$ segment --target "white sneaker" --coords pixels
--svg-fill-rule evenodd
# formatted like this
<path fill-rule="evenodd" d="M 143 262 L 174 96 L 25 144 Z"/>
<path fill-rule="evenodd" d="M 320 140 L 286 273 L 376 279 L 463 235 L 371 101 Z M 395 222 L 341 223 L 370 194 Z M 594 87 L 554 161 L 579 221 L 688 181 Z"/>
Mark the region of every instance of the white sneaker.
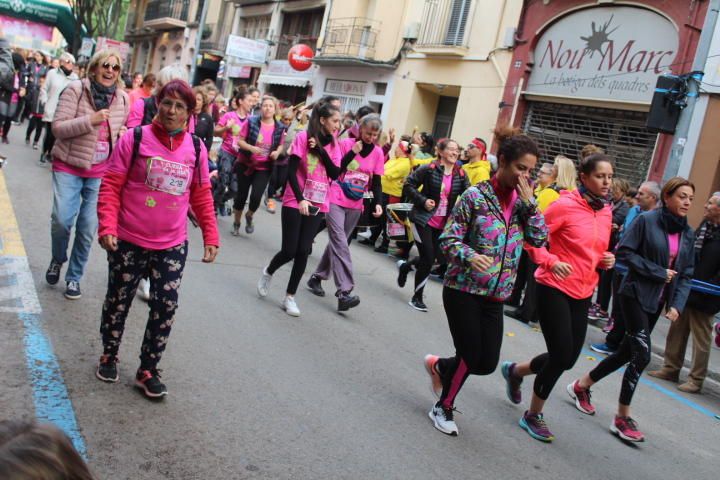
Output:
<path fill-rule="evenodd" d="M 150 283 L 148 278 L 141 278 L 136 294 L 143 300 L 146 301 L 150 301 Z"/>
<path fill-rule="evenodd" d="M 450 409 L 444 409 L 439 404 L 435 404 L 429 413 L 429 417 L 434 423 L 435 428 L 444 433 L 451 436 L 458 436 L 458 429 L 456 424 L 453 419 L 453 411 Z"/>
<path fill-rule="evenodd" d="M 262 275 L 258 282 L 257 287 L 257 292 L 260 297 L 266 297 L 268 294 L 269 287 L 273 276 L 267 273 L 267 266 L 263 270 Z"/>
<path fill-rule="evenodd" d="M 287 295 L 284 300 L 282 307 L 288 315 L 296 317 L 300 317 L 300 311 L 295 301 L 294 296 Z"/>

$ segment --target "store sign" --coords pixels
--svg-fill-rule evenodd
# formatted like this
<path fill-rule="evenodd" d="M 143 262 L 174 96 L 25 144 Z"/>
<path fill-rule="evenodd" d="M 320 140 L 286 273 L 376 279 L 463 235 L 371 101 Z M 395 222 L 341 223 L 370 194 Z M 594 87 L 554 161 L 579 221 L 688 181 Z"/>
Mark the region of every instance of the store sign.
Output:
<path fill-rule="evenodd" d="M 278 75 L 308 79 L 312 78 L 317 67 L 315 66 L 305 71 L 299 71 L 292 68 L 287 60 L 274 60 L 269 62 L 268 68 L 263 72 L 272 75 Z"/>
<path fill-rule="evenodd" d="M 678 33 L 673 24 L 665 17 L 647 9 L 626 6 L 588 8 L 566 16 L 555 23 L 542 34 L 535 48 L 533 69 L 526 89 L 526 93 L 638 103 L 650 103 L 658 75 L 669 70 L 678 52 Z"/>
<path fill-rule="evenodd" d="M 226 55 L 260 64 L 265 63 L 267 56 L 268 45 L 265 43 L 234 35 L 229 35 L 226 51 Z"/>
<path fill-rule="evenodd" d="M 130 45 L 128 43 L 115 40 L 103 37 L 97 37 L 96 44 L 95 52 L 98 52 L 102 50 L 109 49 L 115 50 L 121 55 L 121 59 L 123 63 L 127 60 L 129 53 L 130 49 Z"/>
<path fill-rule="evenodd" d="M 348 95 L 361 96 L 365 96 L 367 86 L 367 82 L 349 81 L 331 79 L 327 79 L 325 86 L 325 93 L 332 94 Z"/>
<path fill-rule="evenodd" d="M 236 65 L 230 65 L 228 68 L 228 78 L 249 78 L 251 75 L 252 67 L 248 66 Z"/>

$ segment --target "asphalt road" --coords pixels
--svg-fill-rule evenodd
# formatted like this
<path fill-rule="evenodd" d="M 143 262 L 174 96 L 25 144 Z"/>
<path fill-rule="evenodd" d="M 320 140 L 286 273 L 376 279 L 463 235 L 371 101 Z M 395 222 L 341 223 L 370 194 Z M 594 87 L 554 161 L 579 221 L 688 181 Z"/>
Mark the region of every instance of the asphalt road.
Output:
<path fill-rule="evenodd" d="M 562 376 L 548 403 L 545 416 L 557 440 L 548 446 L 532 439 L 516 424 L 528 402 L 516 407 L 506 399 L 500 370 L 487 377 L 471 377 L 457 399 L 459 438 L 447 437 L 433 428 L 426 414 L 434 402 L 421 361 L 425 353 L 452 354 L 452 344 L 442 307 L 440 284 L 432 281 L 426 291 L 430 313 L 415 312 L 406 303 L 412 291 L 396 287 L 394 261 L 357 244 L 352 247 L 360 305 L 346 314 L 337 314 L 334 297 L 315 298 L 302 287 L 297 298 L 303 316 L 290 318 L 279 307 L 290 270 L 286 266 L 276 274 L 268 298 L 259 299 L 254 288 L 261 270 L 280 246 L 280 216 L 260 211 L 253 236 L 231 237 L 229 217 L 219 219 L 223 245 L 215 265 L 201 264 L 201 240 L 198 230 L 190 231 L 191 253 L 181 289 L 180 307 L 161 367 L 170 395 L 161 403 L 149 402 L 131 387 L 148 307 L 138 299 L 133 305 L 120 354 L 120 382 L 111 386 L 94 379 L 94 368 L 101 351 L 98 327 L 107 274 L 103 251 L 95 244 L 82 284 L 83 298 L 74 302 L 64 299 L 62 283 L 52 288 L 43 281 L 50 255 L 49 217 L 52 201 L 50 168 L 38 165 L 38 154 L 22 143 L 22 132 L 14 126 L 10 145 L 0 149 L 9 159 L 4 172 L 42 310 L 38 320 L 60 364 L 56 379 L 66 386 L 89 463 L 100 479 L 151 479 L 392 478 L 613 479 L 716 478 L 720 441 L 720 399 L 716 394 L 694 396 L 678 393 L 665 382 L 647 381 L 640 385 L 634 400 L 634 414 L 648 441 L 631 447 L 608 433 L 620 386 L 620 374 L 610 376 L 592 391 L 598 414 L 591 418 L 574 409 L 564 389 L 566 384 L 595 365 L 598 359 L 584 352 L 573 370 Z M 26 360 L 28 326 L 17 313 L 0 312 L 0 406 L 4 418 L 34 417 L 32 366 Z M 545 350 L 541 333 L 507 318 L 501 360 L 523 360 Z M 315 268 L 327 236 L 320 234 L 307 269 Z M 532 386 L 528 380 L 522 389 L 527 400 Z M 592 328 L 588 339 L 600 339 L 599 331 Z"/>

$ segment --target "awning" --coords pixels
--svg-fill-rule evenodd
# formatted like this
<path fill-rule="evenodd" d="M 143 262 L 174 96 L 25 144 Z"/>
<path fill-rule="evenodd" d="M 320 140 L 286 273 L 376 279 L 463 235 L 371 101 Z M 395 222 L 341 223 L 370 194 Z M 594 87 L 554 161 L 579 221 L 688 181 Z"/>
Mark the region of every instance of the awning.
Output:
<path fill-rule="evenodd" d="M 299 77 L 295 77 L 279 75 L 267 74 L 264 73 L 259 76 L 258 81 L 259 83 L 263 83 L 281 85 L 299 87 L 307 87 L 309 83 L 309 79 Z"/>

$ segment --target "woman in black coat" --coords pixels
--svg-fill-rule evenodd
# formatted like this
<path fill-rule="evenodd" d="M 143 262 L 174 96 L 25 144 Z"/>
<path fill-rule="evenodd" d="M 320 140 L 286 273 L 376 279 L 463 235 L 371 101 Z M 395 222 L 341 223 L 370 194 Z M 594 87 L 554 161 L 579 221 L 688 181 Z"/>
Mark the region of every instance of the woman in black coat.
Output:
<path fill-rule="evenodd" d="M 637 423 L 630 416 L 630 404 L 641 374 L 650 361 L 651 349 L 651 333 L 660 315 L 664 313 L 665 317 L 674 322 L 683 310 L 689 295 L 694 266 L 694 231 L 688 225 L 686 217 L 693 200 L 695 188 L 692 183 L 682 177 L 674 177 L 664 185 L 661 195 L 663 207 L 640 215 L 623 236 L 617 251 L 617 261 L 628 266 L 628 271 L 619 288 L 619 303 L 627 325 L 627 332 L 618 350 L 606 358 L 593 370 L 568 386 L 568 392 L 575 400 L 577 408 L 584 413 L 592 415 L 596 412 L 590 402 L 589 387 L 628 363 L 623 377 L 617 413 L 609 430 L 624 440 L 634 442 L 644 441 L 644 434 L 638 430 Z"/>
<path fill-rule="evenodd" d="M 414 224 L 414 235 L 420 256 L 409 261 L 399 260 L 398 286 L 404 287 L 407 277 L 413 266 L 417 269 L 415 277 L 415 291 L 409 305 L 417 310 L 426 312 L 427 308 L 423 300 L 423 292 L 433 263 L 436 259 L 442 264 L 446 263 L 439 249 L 438 238 L 442 232 L 451 210 L 457 199 L 469 186 L 469 181 L 464 171 L 457 163 L 460 148 L 456 140 L 444 139 L 437 144 L 438 159 L 426 165 L 422 165 L 408 176 L 403 187 L 403 197 L 415 206 L 409 215 Z"/>

